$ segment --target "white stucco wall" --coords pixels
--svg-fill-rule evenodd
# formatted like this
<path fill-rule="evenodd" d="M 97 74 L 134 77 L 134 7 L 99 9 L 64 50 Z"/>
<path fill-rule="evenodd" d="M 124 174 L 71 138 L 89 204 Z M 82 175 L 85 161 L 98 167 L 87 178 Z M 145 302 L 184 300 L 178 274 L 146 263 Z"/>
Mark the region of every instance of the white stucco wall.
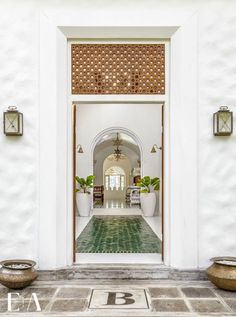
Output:
<path fill-rule="evenodd" d="M 147 0 L 138 2 L 134 0 L 112 2 L 107 0 L 99 1 L 58 1 L 56 6 L 54 1 L 28 1 L 10 0 L 0 2 L 0 39 L 1 43 L 0 60 L 0 84 L 1 88 L 0 101 L 1 114 L 10 105 L 16 105 L 24 114 L 24 136 L 20 138 L 9 138 L 0 133 L 0 177 L 0 245 L 1 249 L 0 258 L 33 258 L 38 260 L 40 243 L 38 239 L 39 227 L 39 213 L 42 212 L 39 202 L 39 186 L 40 176 L 39 155 L 46 155 L 40 151 L 39 123 L 46 118 L 39 118 L 39 96 L 40 92 L 39 79 L 40 64 L 39 57 L 39 20 L 41 10 L 50 13 L 53 18 L 58 14 L 65 17 L 68 11 L 80 15 L 79 21 L 86 19 L 86 25 L 104 24 L 109 25 L 128 25 L 143 26 L 158 23 L 164 25 L 176 25 L 190 19 L 195 12 L 198 17 L 198 101 L 198 130 L 197 139 L 191 140 L 198 143 L 198 185 L 197 228 L 198 260 L 194 267 L 206 267 L 209 257 L 217 255 L 236 255 L 236 249 L 236 202 L 235 187 L 236 155 L 235 134 L 228 138 L 217 138 L 212 136 L 212 115 L 222 103 L 230 106 L 235 113 L 236 87 L 235 81 L 236 65 L 235 53 L 236 47 L 236 1 L 199 1 L 191 0 L 167 1 Z M 60 255 L 50 251 L 50 259 L 44 258 L 42 268 L 55 268 L 61 264 Z M 56 243 L 56 232 L 45 228 L 45 241 Z M 188 238 L 184 232 L 179 232 L 183 245 Z M 188 267 L 187 255 L 185 259 L 181 259 L 181 267 Z M 52 138 L 50 124 L 46 131 L 49 138 Z M 55 189 L 51 187 L 51 195 L 55 195 Z M 48 180 L 55 175 L 48 173 Z M 0 131 L 2 131 L 2 120 L 0 120 Z M 41 142 L 48 142 L 47 138 Z M 183 131 L 185 126 L 183 121 Z M 53 161 L 48 162 L 53 165 Z"/>

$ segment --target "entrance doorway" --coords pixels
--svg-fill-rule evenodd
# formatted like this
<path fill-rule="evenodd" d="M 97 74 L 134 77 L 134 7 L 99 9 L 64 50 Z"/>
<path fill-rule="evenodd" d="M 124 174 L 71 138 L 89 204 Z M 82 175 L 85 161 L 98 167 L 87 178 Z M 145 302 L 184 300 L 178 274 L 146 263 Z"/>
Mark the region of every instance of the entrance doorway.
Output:
<path fill-rule="evenodd" d="M 75 263 L 160 263 L 162 259 L 162 234 L 163 228 L 162 224 L 163 214 L 162 202 L 163 198 L 162 151 L 158 148 L 162 147 L 163 138 L 162 131 L 162 104 L 130 104 L 126 103 L 120 104 L 94 104 L 79 104 L 75 106 L 74 146 L 77 150 L 74 157 L 75 175 L 85 178 L 89 175 L 95 175 L 94 187 L 90 194 L 92 205 L 90 215 L 82 217 L 75 200 L 74 220 L 75 228 Z M 160 179 L 160 189 L 156 194 L 156 208 L 153 216 L 147 217 L 143 212 L 140 202 L 140 178 L 145 176 L 156 177 Z M 84 151 L 77 151 L 81 147 Z M 157 150 L 153 151 L 153 146 Z"/>

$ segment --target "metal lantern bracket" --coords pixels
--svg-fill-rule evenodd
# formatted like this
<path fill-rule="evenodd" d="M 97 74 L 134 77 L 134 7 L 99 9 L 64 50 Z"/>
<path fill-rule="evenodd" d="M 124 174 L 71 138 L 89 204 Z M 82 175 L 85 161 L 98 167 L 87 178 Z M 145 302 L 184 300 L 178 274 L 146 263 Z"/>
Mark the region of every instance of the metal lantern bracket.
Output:
<path fill-rule="evenodd" d="M 82 144 L 78 144 L 76 147 L 77 151 L 77 153 L 81 153 L 80 154 L 84 153 L 83 149 L 81 145 Z"/>
<path fill-rule="evenodd" d="M 160 145 L 158 148 L 157 144 L 154 144 L 150 152 L 152 153 L 156 153 L 158 149 L 159 150 L 162 150 L 162 148 Z"/>

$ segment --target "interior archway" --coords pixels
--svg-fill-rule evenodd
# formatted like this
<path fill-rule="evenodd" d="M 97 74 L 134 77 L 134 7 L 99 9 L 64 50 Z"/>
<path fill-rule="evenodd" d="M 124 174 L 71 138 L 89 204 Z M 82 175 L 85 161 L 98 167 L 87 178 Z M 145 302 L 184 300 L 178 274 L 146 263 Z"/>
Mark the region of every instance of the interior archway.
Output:
<path fill-rule="evenodd" d="M 141 176 L 141 158 L 139 145 L 136 142 L 131 136 L 123 132 L 119 132 L 113 129 L 112 132 L 108 133 L 102 135 L 94 148 L 93 155 L 93 173 L 95 177 L 94 200 L 94 207 L 117 208 L 125 208 L 130 207 L 129 188 L 136 185 Z M 116 175 L 109 175 L 105 173 L 109 170 L 114 169 L 116 166 Z M 103 187 L 103 197 L 100 196 L 96 197 L 96 191 Z M 136 208 L 140 207 L 139 201 L 137 201 Z"/>

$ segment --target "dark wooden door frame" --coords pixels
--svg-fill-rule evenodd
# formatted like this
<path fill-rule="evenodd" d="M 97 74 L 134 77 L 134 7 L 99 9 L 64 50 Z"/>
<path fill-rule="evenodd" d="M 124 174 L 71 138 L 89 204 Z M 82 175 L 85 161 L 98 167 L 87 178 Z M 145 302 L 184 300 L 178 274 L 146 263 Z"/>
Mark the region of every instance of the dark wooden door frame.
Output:
<path fill-rule="evenodd" d="M 162 106 L 161 124 L 161 130 L 162 128 L 161 134 L 162 132 L 161 139 L 162 147 L 161 162 L 162 166 L 161 171 L 161 179 L 162 201 L 162 209 L 161 214 L 162 220 L 161 218 L 162 232 L 162 260 L 164 263 L 164 102 Z"/>
<path fill-rule="evenodd" d="M 75 264 L 76 260 L 76 183 L 75 179 L 76 173 L 76 105 L 74 104 L 72 105 L 73 127 L 73 169 L 73 211 L 73 261 Z"/>

